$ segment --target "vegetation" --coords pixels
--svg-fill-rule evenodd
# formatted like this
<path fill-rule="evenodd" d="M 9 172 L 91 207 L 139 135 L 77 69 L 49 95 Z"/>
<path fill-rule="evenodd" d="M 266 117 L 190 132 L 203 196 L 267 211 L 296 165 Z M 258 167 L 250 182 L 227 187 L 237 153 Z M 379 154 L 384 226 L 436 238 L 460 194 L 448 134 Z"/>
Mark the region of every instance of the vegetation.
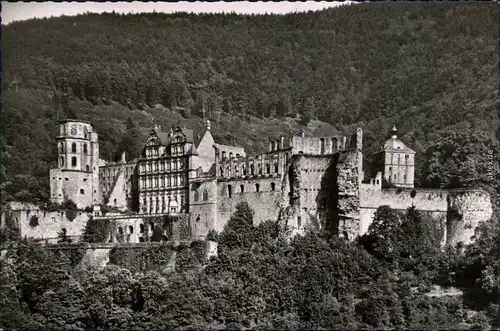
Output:
<path fill-rule="evenodd" d="M 475 243 L 465 249 L 448 247 L 443 251 L 437 249 L 439 243 L 432 240 L 421 240 L 432 236 L 433 230 L 426 231 L 426 217 L 411 209 L 404 214 L 383 206 L 377 211 L 376 220 L 360 245 L 324 235 L 316 230 L 288 240 L 274 221 L 252 226 L 252 211 L 247 204 L 240 204 L 220 236 L 218 256 L 206 261 L 206 243 L 195 241 L 189 247 L 166 245 L 136 249 L 114 248 L 110 255 L 110 264 L 101 270 L 77 268 L 84 251 L 80 249 L 73 254 L 68 250 L 49 250 L 36 246 L 23 246 L 8 253 L 7 259 L 0 260 L 4 295 L 0 302 L 0 328 L 153 329 L 347 329 L 375 328 L 380 329 L 460 329 L 500 327 L 498 306 L 500 282 L 498 244 L 500 237 L 499 221 L 491 221 L 478 228 Z M 464 296 L 447 296 L 431 290 L 433 284 L 463 288 Z"/>
<path fill-rule="evenodd" d="M 475 165 L 475 160 L 485 161 L 484 150 L 493 149 L 491 138 L 495 136 L 499 123 L 497 115 L 498 99 L 498 7 L 493 3 L 395 3 L 350 5 L 322 11 L 284 15 L 182 14 L 93 14 L 16 22 L 3 27 L 3 77 L 2 110 L 4 114 L 2 137 L 2 201 L 17 200 L 39 203 L 48 200 L 48 168 L 55 166 L 57 118 L 76 117 L 92 121 L 99 135 L 101 157 L 108 160 L 117 159 L 124 150 L 130 159 L 138 155 L 154 121 L 167 130 L 179 121 L 199 132 L 203 131 L 203 117 L 211 118 L 213 135 L 223 144 L 233 143 L 245 147 L 249 154 L 266 151 L 269 134 L 274 137 L 303 129 L 312 134 L 328 134 L 351 131 L 356 126 L 364 128 L 365 166 L 370 167 L 369 157 L 383 142 L 389 129 L 396 123 L 403 141 L 417 151 L 417 181 L 421 184 L 440 186 L 469 185 L 485 165 Z M 453 179 L 446 172 L 456 166 L 459 171 Z M 435 156 L 437 146 L 444 147 L 448 151 Z M 446 147 L 448 143 L 465 147 L 456 149 Z M 446 130 L 456 130 L 457 136 L 449 135 Z M 463 160 L 463 153 L 472 153 Z"/>

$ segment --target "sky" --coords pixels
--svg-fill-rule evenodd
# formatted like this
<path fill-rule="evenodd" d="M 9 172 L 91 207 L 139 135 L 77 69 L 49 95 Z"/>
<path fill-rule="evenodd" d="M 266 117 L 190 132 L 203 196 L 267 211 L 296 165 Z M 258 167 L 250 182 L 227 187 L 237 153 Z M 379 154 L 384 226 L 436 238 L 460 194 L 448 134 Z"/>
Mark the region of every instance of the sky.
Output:
<path fill-rule="evenodd" d="M 110 12 L 114 11 L 118 13 L 162 12 L 166 13 L 179 12 L 193 12 L 197 13 L 218 12 L 233 12 L 244 14 L 249 14 L 253 13 L 258 14 L 271 13 L 282 14 L 299 11 L 317 10 L 351 3 L 350 1 L 340 2 L 315 1 L 297 2 L 261 2 L 250 2 L 246 1 L 236 2 L 149 2 L 84 2 L 80 3 L 74 2 L 64 2 L 60 3 L 52 2 L 18 2 L 12 3 L 2 1 L 2 10 L 1 12 L 2 24 L 7 24 L 13 21 L 18 21 L 33 18 L 39 18 L 64 15 L 71 16 L 89 11 L 95 13 Z"/>

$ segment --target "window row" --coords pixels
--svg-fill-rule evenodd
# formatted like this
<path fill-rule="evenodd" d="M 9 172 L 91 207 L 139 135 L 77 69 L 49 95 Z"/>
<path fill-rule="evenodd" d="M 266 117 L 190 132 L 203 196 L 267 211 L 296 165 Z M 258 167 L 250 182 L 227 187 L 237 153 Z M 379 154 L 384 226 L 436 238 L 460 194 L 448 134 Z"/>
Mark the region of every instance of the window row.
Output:
<path fill-rule="evenodd" d="M 77 157 L 71 157 L 71 167 L 72 167 L 76 168 L 78 166 Z M 60 159 L 60 166 L 63 167 L 65 166 L 65 159 L 66 158 L 62 157 Z M 88 173 L 90 170 L 90 166 L 86 164 L 85 169 Z"/>
<path fill-rule="evenodd" d="M 174 170 L 172 171 L 180 170 L 184 169 L 184 160 L 182 159 L 177 159 L 179 160 L 166 161 L 162 161 L 153 163 L 141 164 L 140 167 L 140 172 L 142 173 L 146 173 L 162 171 L 169 171 Z"/>
<path fill-rule="evenodd" d="M 71 145 L 71 149 L 67 152 L 75 153 L 78 153 L 78 147 L 76 143 L 74 141 Z M 61 143 L 59 145 L 59 151 L 61 154 L 65 153 L 65 144 Z M 88 150 L 87 143 L 84 143 L 83 146 L 83 152 L 84 154 L 88 154 Z"/>
<path fill-rule="evenodd" d="M 272 169 L 270 164 L 266 164 L 265 167 L 265 173 L 267 174 L 271 174 L 271 170 L 273 170 L 273 173 L 279 173 L 279 168 L 278 163 L 274 163 Z M 240 168 L 240 166 L 235 166 L 234 169 L 234 176 L 238 178 L 240 169 L 241 168 L 242 173 L 243 177 L 247 175 L 247 170 L 244 164 Z M 219 171 L 220 169 L 220 176 L 222 177 L 231 175 L 230 172 L 231 169 L 230 166 L 220 166 Z M 252 176 L 256 174 L 255 167 L 254 163 L 249 166 L 249 171 L 248 175 Z M 261 163 L 257 164 L 257 174 L 262 176 L 263 172 L 263 167 Z"/>
<path fill-rule="evenodd" d="M 177 197 L 173 197 L 167 196 L 167 198 L 163 197 L 149 198 L 142 198 L 140 209 L 144 212 L 152 214 L 153 213 L 180 212 L 184 211 L 183 205 L 184 207 L 185 200 L 183 195 L 180 195 L 179 198 L 180 204 L 177 203 Z"/>
<path fill-rule="evenodd" d="M 140 184 L 140 188 L 142 189 L 146 188 L 169 187 L 182 186 L 185 184 L 186 180 L 185 181 L 185 176 L 168 176 L 166 177 L 157 177 L 141 178 Z"/>
<path fill-rule="evenodd" d="M 208 199 L 208 191 L 205 189 L 202 194 L 202 197 L 203 201 L 207 201 Z M 199 201 L 199 195 L 198 191 L 195 191 L 194 194 L 194 200 L 195 202 Z"/>
<path fill-rule="evenodd" d="M 233 189 L 232 185 L 228 185 L 227 188 L 227 193 L 229 198 L 231 198 L 233 193 Z M 275 191 L 276 189 L 276 184 L 273 182 L 271 182 L 269 187 L 270 191 Z M 257 184 L 254 184 L 254 192 L 260 192 L 260 188 L 261 188 L 259 183 L 255 183 Z M 239 187 L 240 189 L 239 193 L 245 193 L 245 185 L 241 184 Z"/>

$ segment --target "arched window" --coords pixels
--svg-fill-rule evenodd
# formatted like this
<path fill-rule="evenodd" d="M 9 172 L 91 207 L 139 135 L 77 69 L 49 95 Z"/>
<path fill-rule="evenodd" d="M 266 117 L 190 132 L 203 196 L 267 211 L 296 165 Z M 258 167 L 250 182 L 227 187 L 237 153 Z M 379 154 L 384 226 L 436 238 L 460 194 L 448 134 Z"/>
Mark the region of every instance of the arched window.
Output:
<path fill-rule="evenodd" d="M 240 185 L 240 189 L 241 193 L 244 193 L 244 185 L 242 185 L 244 184 Z"/>
<path fill-rule="evenodd" d="M 270 166 L 268 163 L 266 166 L 266 173 L 269 174 L 270 174 Z"/>
<path fill-rule="evenodd" d="M 80 189 L 80 194 L 83 194 L 81 195 L 85 194 L 85 193 L 84 189 Z"/>
<path fill-rule="evenodd" d="M 260 190 L 260 186 L 258 183 L 256 184 L 255 185 L 256 192 L 259 192 Z"/>
<path fill-rule="evenodd" d="M 279 171 L 278 163 L 274 163 L 275 174 L 276 173 L 280 172 Z"/>
<path fill-rule="evenodd" d="M 90 169 L 89 165 L 86 165 L 86 171 L 89 172 L 90 170 Z"/>
<path fill-rule="evenodd" d="M 337 153 L 338 151 L 338 139 L 334 137 L 334 138 L 331 139 L 332 143 L 332 153 Z"/>
<path fill-rule="evenodd" d="M 321 154 L 325 154 L 325 140 L 326 139 L 322 138 L 320 140 L 320 150 Z"/>
<path fill-rule="evenodd" d="M 129 227 L 129 233 L 132 234 L 133 234 L 134 230 L 133 226 L 131 224 Z"/>
<path fill-rule="evenodd" d="M 140 226 L 140 233 L 144 233 L 144 224 L 141 223 Z"/>
<path fill-rule="evenodd" d="M 242 169 L 243 176 L 246 176 L 246 168 L 243 164 Z"/>
<path fill-rule="evenodd" d="M 275 184 L 273 181 L 271 184 L 271 191 L 275 191 Z"/>
<path fill-rule="evenodd" d="M 195 202 L 199 200 L 199 195 L 198 191 L 195 191 L 194 194 L 194 200 Z"/>
<path fill-rule="evenodd" d="M 71 135 L 75 135 L 77 134 L 77 130 L 76 125 L 72 125 L 71 128 Z"/>
<path fill-rule="evenodd" d="M 83 150 L 85 154 L 88 153 L 87 146 L 86 142 L 85 144 L 84 142 L 83 149 Z"/>
<path fill-rule="evenodd" d="M 114 205 L 117 205 L 117 199 L 114 199 L 113 203 L 114 201 Z"/>
<path fill-rule="evenodd" d="M 77 165 L 77 158 L 76 157 L 72 157 L 72 167 L 76 167 Z"/>
<path fill-rule="evenodd" d="M 208 199 L 208 191 L 205 189 L 203 192 L 203 201 L 207 201 Z"/>
<path fill-rule="evenodd" d="M 229 158 L 232 159 L 233 158 L 233 154 L 231 151 L 229 154 Z"/>
<path fill-rule="evenodd" d="M 72 153 L 76 153 L 77 152 L 77 148 L 76 143 L 72 143 Z"/>
<path fill-rule="evenodd" d="M 262 175 L 262 165 L 260 164 L 258 164 L 258 174 L 261 175 Z"/>
<path fill-rule="evenodd" d="M 253 175 L 254 175 L 254 166 L 252 163 L 250 166 L 250 174 Z"/>

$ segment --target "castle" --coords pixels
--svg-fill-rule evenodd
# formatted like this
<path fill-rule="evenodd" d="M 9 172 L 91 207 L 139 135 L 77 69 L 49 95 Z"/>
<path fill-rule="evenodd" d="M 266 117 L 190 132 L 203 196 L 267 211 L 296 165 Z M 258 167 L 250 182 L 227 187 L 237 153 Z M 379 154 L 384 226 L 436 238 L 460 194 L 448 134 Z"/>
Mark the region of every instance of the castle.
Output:
<path fill-rule="evenodd" d="M 58 168 L 50 170 L 50 193 L 52 202 L 60 203 L 67 199 L 75 201 L 79 209 L 93 210 L 86 213 L 81 211 L 71 224 L 59 214 L 43 212 L 34 208 L 18 215 L 22 234 L 34 238 L 49 238 L 56 229 L 64 228 L 68 235 L 79 235 L 89 217 L 113 222 L 108 242 L 143 242 L 152 240 L 154 230 L 160 233 L 160 240 L 177 240 L 182 233 L 191 238 L 205 238 L 210 229 L 221 232 L 239 202 L 246 201 L 254 210 L 254 221 L 277 220 L 286 225 L 295 233 L 301 233 L 309 226 L 327 227 L 335 233 L 350 240 L 366 232 L 378 207 L 386 204 L 399 211 L 413 206 L 433 217 L 443 233 L 443 243 L 469 242 L 477 224 L 490 218 L 493 212 L 488 192 L 474 189 L 446 190 L 414 188 L 415 152 L 398 139 L 396 127 L 392 131 L 392 135 L 374 155 L 371 176 L 366 178 L 363 169 L 363 132 L 358 128 L 352 136 L 307 137 L 303 134 L 269 142 L 268 152 L 248 157 L 243 148 L 216 143 L 211 132 L 210 121 L 207 121 L 203 134 L 195 135 L 192 130 L 178 126 L 164 133 L 158 125 L 154 126 L 141 154 L 128 162 L 123 154 L 120 162 L 109 162 L 99 159 L 98 136 L 89 122 L 78 120 L 65 120 L 60 123 L 60 133 L 57 138 L 58 150 Z M 36 214 L 42 227 L 36 230 L 27 226 L 28 219 Z M 117 211 L 103 214 L 99 207 L 103 204 Z M 163 220 L 159 226 L 158 219 Z"/>

